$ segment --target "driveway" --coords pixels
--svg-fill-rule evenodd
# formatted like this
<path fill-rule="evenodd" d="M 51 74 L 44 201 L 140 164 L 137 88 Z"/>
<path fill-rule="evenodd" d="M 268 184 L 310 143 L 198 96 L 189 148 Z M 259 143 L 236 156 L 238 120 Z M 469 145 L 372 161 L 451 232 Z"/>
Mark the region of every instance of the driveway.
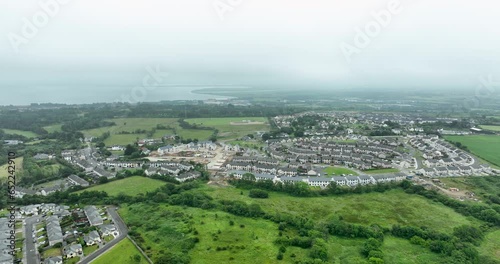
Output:
<path fill-rule="evenodd" d="M 107 208 L 107 211 L 109 215 L 112 219 L 119 232 L 120 233 L 118 237 L 114 239 L 88 256 L 84 257 L 79 263 L 83 264 L 87 264 L 90 263 L 102 254 L 104 253 L 118 243 L 123 239 L 127 237 L 128 233 L 128 230 L 125 224 L 121 218 L 116 211 L 116 207 L 111 206 Z"/>

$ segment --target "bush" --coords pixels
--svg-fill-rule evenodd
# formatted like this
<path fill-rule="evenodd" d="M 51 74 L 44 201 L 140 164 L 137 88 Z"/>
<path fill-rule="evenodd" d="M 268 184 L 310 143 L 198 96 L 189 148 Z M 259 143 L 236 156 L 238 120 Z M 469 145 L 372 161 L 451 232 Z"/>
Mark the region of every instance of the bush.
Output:
<path fill-rule="evenodd" d="M 254 189 L 249 191 L 249 197 L 254 198 L 268 198 L 269 196 L 268 192 L 267 192 L 263 190 L 258 189 Z"/>

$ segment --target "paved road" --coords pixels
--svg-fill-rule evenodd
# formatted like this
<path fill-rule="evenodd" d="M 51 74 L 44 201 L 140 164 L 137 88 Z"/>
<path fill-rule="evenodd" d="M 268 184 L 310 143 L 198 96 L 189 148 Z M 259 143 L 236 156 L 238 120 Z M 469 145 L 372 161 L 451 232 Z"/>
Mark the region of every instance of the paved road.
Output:
<path fill-rule="evenodd" d="M 40 263 L 39 258 L 38 251 L 34 242 L 33 235 L 34 225 L 36 225 L 38 219 L 42 220 L 42 216 L 33 216 L 35 217 L 30 217 L 25 219 L 25 246 L 26 262 L 24 263 L 31 264 L 36 264 Z"/>
<path fill-rule="evenodd" d="M 113 220 L 113 222 L 118 229 L 120 234 L 118 237 L 107 243 L 101 248 L 89 255 L 79 262 L 78 263 L 82 264 L 86 264 L 90 263 L 102 254 L 108 250 L 119 242 L 123 239 L 127 237 L 128 233 L 128 230 L 125 224 L 121 218 L 116 211 L 116 207 L 108 207 L 107 210 L 108 214 L 110 215 Z"/>

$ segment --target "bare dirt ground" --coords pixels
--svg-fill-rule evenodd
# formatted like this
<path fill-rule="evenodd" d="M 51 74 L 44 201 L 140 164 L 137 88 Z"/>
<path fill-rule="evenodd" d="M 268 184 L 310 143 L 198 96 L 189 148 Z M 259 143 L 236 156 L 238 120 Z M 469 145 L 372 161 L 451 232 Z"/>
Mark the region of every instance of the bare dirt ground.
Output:
<path fill-rule="evenodd" d="M 264 125 L 265 123 L 266 122 L 256 121 L 252 121 L 248 122 L 230 122 L 230 125 L 236 125 L 234 126 L 243 125 Z"/>

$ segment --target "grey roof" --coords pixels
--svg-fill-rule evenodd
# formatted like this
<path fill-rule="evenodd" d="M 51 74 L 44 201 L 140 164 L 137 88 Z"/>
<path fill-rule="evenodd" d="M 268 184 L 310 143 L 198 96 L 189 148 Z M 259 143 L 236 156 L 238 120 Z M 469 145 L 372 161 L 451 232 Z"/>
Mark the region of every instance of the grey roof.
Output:
<path fill-rule="evenodd" d="M 62 259 L 63 260 L 61 256 L 55 256 L 53 257 L 48 258 L 43 262 L 46 264 L 51 264 L 62 263 Z"/>
<path fill-rule="evenodd" d="M 83 179 L 76 175 L 72 174 L 73 175 L 68 176 L 68 180 L 69 179 L 77 183 L 78 185 L 83 186 L 88 186 L 89 184 L 89 182 Z"/>

